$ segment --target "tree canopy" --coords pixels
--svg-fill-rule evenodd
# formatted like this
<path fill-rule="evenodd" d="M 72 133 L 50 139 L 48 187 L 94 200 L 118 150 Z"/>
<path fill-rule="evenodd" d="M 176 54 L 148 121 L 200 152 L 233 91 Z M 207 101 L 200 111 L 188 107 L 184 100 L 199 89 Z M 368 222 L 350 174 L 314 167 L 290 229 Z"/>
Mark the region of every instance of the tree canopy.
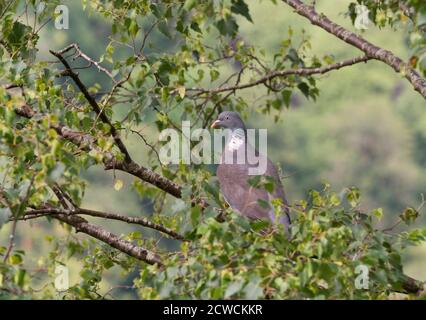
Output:
<path fill-rule="evenodd" d="M 398 225 L 414 223 L 424 203 L 409 205 L 389 228 L 379 224 L 384 212 L 381 208 L 364 210 L 360 205 L 361 191 L 350 185 L 339 194 L 327 183 L 290 205 L 293 220 L 290 239 L 278 225 L 272 228 L 266 222 L 249 221 L 232 212 L 219 193 L 213 166 L 194 164 L 165 165 L 160 162 L 158 150 L 165 142 L 157 140 L 159 132 L 170 127 L 180 131 L 182 121 L 191 120 L 191 128 L 208 128 L 220 111 L 233 109 L 247 118 L 254 110 L 278 121 L 282 110 L 290 107 L 298 96 L 314 102 L 321 93 L 317 84 L 328 80 L 322 76 L 365 64 L 380 63 L 401 76 L 413 94 L 426 99 L 426 4 L 420 0 L 349 1 L 345 17 L 352 25 L 357 23 L 359 4 L 368 9 L 371 23 L 381 28 L 403 29 L 412 54 L 408 59 L 367 40 L 359 30 L 341 26 L 316 8 L 315 1 L 286 0 L 274 1 L 277 11 L 290 11 L 359 52 L 348 59 L 338 59 L 332 54 L 319 56 L 305 31 L 269 30 L 282 34 L 282 41 L 273 48 L 264 48 L 246 39 L 238 29 L 243 22 L 261 28 L 252 17 L 249 1 L 239 0 L 198 2 L 193 0 L 147 1 L 82 1 L 83 9 L 109 25 L 111 30 L 104 37 L 105 47 L 100 57 L 94 57 L 77 42 L 47 49 L 48 55 L 40 54 L 40 43 L 46 28 L 54 28 L 53 22 L 64 17 L 64 8 L 58 12 L 59 2 L 0 0 L 0 229 L 6 224 L 12 225 L 9 242 L 0 246 L 0 298 L 55 297 L 55 265 L 65 265 L 72 255 L 84 261 L 78 284 L 61 293 L 64 298 L 108 298 L 109 292 L 101 292 L 100 285 L 106 270 L 117 267 L 124 273 L 134 273 L 131 286 L 140 298 L 191 298 L 212 299 L 227 298 L 272 299 L 305 298 L 340 299 L 345 298 L 384 299 L 396 292 L 420 296 L 424 285 L 404 274 L 400 257 L 408 245 L 416 245 L 426 239 L 426 229 L 395 230 Z M 92 168 L 101 168 L 114 176 L 113 187 L 118 191 L 124 186 L 120 173 L 133 178 L 131 187 L 141 198 L 141 206 L 149 208 L 149 216 L 129 216 L 122 212 L 93 210 L 84 206 L 87 181 L 85 173 Z M 62 225 L 66 233 L 63 237 L 49 237 L 55 247 L 41 264 L 51 276 L 40 293 L 32 268 L 25 264 L 25 251 L 15 246 L 14 237 L 21 224 L 43 220 Z M 141 231 L 123 235 L 115 234 L 98 222 L 105 220 L 142 226 Z M 358 287 L 359 265 L 368 269 L 368 287 Z M 370 155 L 368 146 L 361 146 L 360 153 Z M 88 236 L 75 238 L 74 231 Z"/>

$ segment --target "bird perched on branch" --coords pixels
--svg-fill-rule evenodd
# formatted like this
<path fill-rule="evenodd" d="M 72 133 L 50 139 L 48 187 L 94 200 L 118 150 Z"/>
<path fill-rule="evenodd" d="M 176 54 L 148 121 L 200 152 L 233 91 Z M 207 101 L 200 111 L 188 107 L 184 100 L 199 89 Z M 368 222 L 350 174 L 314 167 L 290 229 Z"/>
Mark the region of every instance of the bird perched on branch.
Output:
<path fill-rule="evenodd" d="M 242 215 L 252 219 L 265 219 L 275 223 L 276 217 L 274 208 L 271 202 L 274 199 L 280 199 L 281 203 L 280 207 L 282 211 L 278 222 L 283 224 L 287 231 L 290 224 L 289 210 L 284 191 L 277 169 L 270 159 L 256 150 L 249 142 L 247 138 L 247 130 L 238 113 L 226 111 L 220 114 L 217 119 L 212 123 L 211 128 L 221 128 L 228 129 L 228 134 L 223 152 L 222 153 L 220 164 L 217 169 L 217 175 L 220 186 L 220 191 L 230 207 Z M 257 174 L 252 174 L 254 168 L 253 159 L 250 159 L 250 154 L 258 163 L 265 163 L 264 171 Z M 259 180 L 259 176 L 267 181 L 273 188 L 267 188 L 257 185 L 253 185 L 252 180 Z"/>

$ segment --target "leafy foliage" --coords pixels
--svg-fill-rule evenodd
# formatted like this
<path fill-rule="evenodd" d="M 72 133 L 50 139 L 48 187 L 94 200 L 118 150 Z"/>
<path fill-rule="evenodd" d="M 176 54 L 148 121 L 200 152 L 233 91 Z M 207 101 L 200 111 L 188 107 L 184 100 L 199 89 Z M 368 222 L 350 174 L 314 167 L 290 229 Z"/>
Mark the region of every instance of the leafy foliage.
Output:
<path fill-rule="evenodd" d="M 264 222 L 250 222 L 232 212 L 222 224 L 213 218 L 204 219 L 193 232 L 193 236 L 197 241 L 181 244 L 181 255 L 175 256 L 168 262 L 166 268 L 149 267 L 141 272 L 141 279 L 135 282 L 142 297 L 150 299 L 154 298 L 217 299 L 231 298 L 248 299 L 268 298 L 273 299 L 380 299 L 387 298 L 391 292 L 401 290 L 403 276 L 401 261 L 401 252 L 408 245 L 412 245 L 425 239 L 426 232 L 419 230 L 394 234 L 378 229 L 377 224 L 382 214 L 380 209 L 367 213 L 360 212 L 357 208 L 359 201 L 359 191 L 354 188 L 348 189 L 346 193 L 339 195 L 329 190 L 327 185 L 320 191 L 311 190 L 307 201 L 301 201 L 295 205 L 297 214 L 291 229 L 291 237 L 278 225 L 266 232 Z M 367 288 L 356 288 L 357 268 L 360 265 L 366 266 L 369 271 Z M 405 212 L 412 212 L 410 208 Z"/>
<path fill-rule="evenodd" d="M 314 102 L 319 94 L 316 75 L 336 69 L 333 55 L 319 56 L 312 52 L 311 39 L 305 31 L 296 33 L 290 26 L 278 45 L 267 51 L 244 38 L 239 31 L 240 23 L 254 23 L 248 1 L 241 0 L 221 1 L 82 1 L 84 9 L 110 25 L 110 32 L 105 38 L 105 49 L 100 57 L 91 57 L 77 44 L 60 49 L 52 47 L 48 58 L 40 46 L 41 31 L 55 14 L 55 7 L 60 1 L 51 1 L 42 9 L 39 1 L 0 1 L 0 174 L 0 228 L 7 222 L 15 227 L 20 219 L 46 219 L 49 223 L 59 220 L 67 233 L 65 237 L 46 237 L 53 250 L 36 264 L 48 277 L 38 281 L 37 272 L 24 264 L 25 251 L 14 249 L 13 241 L 0 247 L 0 298 L 55 297 L 55 265 L 69 265 L 73 257 L 83 262 L 78 282 L 60 295 L 65 298 L 97 299 L 108 297 L 108 292 L 103 294 L 102 281 L 107 271 L 117 267 L 123 274 L 134 274 L 128 287 L 142 298 L 387 298 L 392 291 L 403 289 L 401 254 L 405 246 L 425 240 L 426 234 L 421 230 L 392 234 L 375 226 L 375 220 L 383 215 L 383 210 L 377 209 L 367 214 L 358 209 L 360 194 L 356 187 L 339 196 L 327 188 L 309 193 L 308 199 L 292 206 L 294 220 L 290 236 L 277 226 L 272 227 L 263 222 L 251 222 L 236 215 L 224 205 L 213 176 L 214 168 L 198 165 L 163 166 L 158 159 L 159 141 L 151 144 L 147 139 L 170 127 L 179 128 L 182 120 L 191 120 L 193 127 L 207 127 L 217 114 L 225 108 L 248 115 L 255 100 L 257 112 L 274 115 L 277 122 L 282 110 L 289 107 L 296 93 Z M 105 168 L 114 172 L 113 188 L 118 192 L 125 184 L 115 173 L 119 171 L 135 176 L 131 186 L 147 204 L 150 226 L 172 238 L 186 241 L 162 244 L 158 235 L 147 232 L 116 236 L 81 219 L 89 211 L 82 211 L 87 181 L 82 174 L 93 168 Z M 413 14 L 409 32 L 413 53 L 412 66 L 424 71 L 424 28 L 416 17 L 424 15 L 425 5 L 418 1 L 409 1 Z M 371 9 L 377 25 L 399 27 L 405 18 L 394 2 L 360 1 Z M 357 265 L 366 265 L 370 271 L 369 290 L 356 289 L 355 283 Z M 418 217 L 418 210 L 409 207 L 401 215 L 401 221 L 411 223 Z M 95 237 L 97 241 L 71 236 L 72 227 Z M 254 87 L 257 99 L 252 100 L 239 92 Z M 142 160 L 133 160 L 134 152 L 140 154 L 145 151 Z M 135 254 L 136 248 L 142 248 L 149 253 Z M 162 264 L 147 265 L 157 258 Z M 271 189 L 270 181 L 265 181 L 265 189 Z M 127 221 L 123 216 L 108 219 Z M 100 76 L 89 78 L 93 70 Z M 352 4 L 348 14 L 354 16 Z M 137 144 L 132 150 L 125 145 Z"/>
<path fill-rule="evenodd" d="M 426 76 L 426 24 L 424 20 L 426 13 L 426 8 L 422 0 L 411 0 L 407 1 L 391 0 L 383 0 L 379 1 L 367 0 L 359 0 L 356 2 L 351 2 L 348 13 L 354 23 L 356 16 L 356 5 L 359 4 L 365 5 L 369 10 L 369 16 L 371 21 L 377 26 L 382 28 L 388 25 L 394 29 L 406 27 L 409 35 L 408 40 L 412 53 L 409 62 L 412 67 L 417 68 Z"/>

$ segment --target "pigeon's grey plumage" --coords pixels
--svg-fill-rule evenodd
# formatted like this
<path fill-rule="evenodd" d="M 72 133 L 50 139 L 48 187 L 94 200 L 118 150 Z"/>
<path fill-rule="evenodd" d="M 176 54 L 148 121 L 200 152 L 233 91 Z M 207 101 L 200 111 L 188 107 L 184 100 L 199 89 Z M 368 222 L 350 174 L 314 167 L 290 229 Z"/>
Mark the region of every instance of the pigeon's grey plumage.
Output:
<path fill-rule="evenodd" d="M 276 167 L 266 156 L 259 153 L 247 142 L 246 133 L 246 128 L 238 113 L 232 112 L 222 112 L 216 121 L 212 124 L 212 128 L 223 128 L 230 129 L 231 137 L 226 140 L 227 141 L 221 158 L 221 162 L 217 170 L 217 175 L 220 185 L 220 189 L 223 196 L 230 206 L 239 213 L 253 219 L 268 219 L 271 221 L 275 221 L 274 211 L 272 205 L 266 208 L 260 205 L 258 200 L 262 200 L 270 204 L 270 200 L 277 198 L 282 199 L 282 208 L 284 213 L 281 217 L 280 221 L 288 231 L 290 220 L 288 206 L 285 196 L 283 187 Z M 250 166 L 246 160 L 243 164 L 238 164 L 236 160 L 236 156 L 240 148 L 246 148 L 245 155 L 255 152 L 257 157 L 263 157 L 264 162 L 267 164 L 266 171 L 263 175 L 272 177 L 274 182 L 274 191 L 270 194 L 263 188 L 255 188 L 249 184 L 249 179 L 254 176 L 248 174 Z M 224 158 L 233 159 L 232 164 Z"/>

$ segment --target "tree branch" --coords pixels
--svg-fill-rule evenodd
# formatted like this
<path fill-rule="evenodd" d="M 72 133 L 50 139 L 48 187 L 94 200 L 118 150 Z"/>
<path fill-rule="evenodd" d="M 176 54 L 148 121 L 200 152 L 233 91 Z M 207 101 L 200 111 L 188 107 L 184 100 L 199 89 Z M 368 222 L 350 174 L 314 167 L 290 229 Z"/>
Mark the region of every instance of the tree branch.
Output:
<path fill-rule="evenodd" d="M 98 62 L 94 60 L 84 53 L 76 43 L 74 43 L 55 53 L 62 55 L 72 49 L 76 50 L 75 51 L 75 55 L 73 58 L 74 61 L 80 57 L 88 62 L 89 62 L 89 66 L 93 65 L 100 71 L 104 72 L 107 76 L 111 78 L 113 82 L 116 82 L 113 75 L 112 74 L 109 70 L 102 66 Z"/>
<path fill-rule="evenodd" d="M 295 9 L 296 13 L 306 18 L 314 25 L 318 26 L 329 33 L 340 39 L 364 52 L 366 56 L 383 62 L 391 67 L 398 73 L 402 73 L 407 80 L 411 83 L 415 90 L 421 94 L 426 100 L 426 80 L 421 77 L 418 72 L 411 67 L 400 58 L 391 52 L 382 48 L 378 47 L 356 34 L 333 22 L 323 14 L 320 14 L 316 12 L 314 7 L 305 4 L 299 0 L 282 0 L 290 6 Z"/>
<path fill-rule="evenodd" d="M 114 213 L 110 213 L 80 208 L 78 210 L 79 214 L 87 215 L 95 217 L 100 217 L 105 219 L 116 220 L 126 222 L 130 224 L 136 224 L 153 229 L 168 235 L 173 238 L 180 240 L 184 240 L 184 237 L 178 233 L 162 225 L 154 223 L 143 217 L 133 217 L 125 216 Z"/>
<path fill-rule="evenodd" d="M 86 99 L 92 107 L 92 108 L 102 121 L 110 126 L 111 134 L 113 137 L 116 144 L 120 150 L 125 156 L 126 161 L 131 162 L 132 160 L 130 155 L 127 149 L 121 139 L 118 132 L 106 115 L 100 107 L 97 102 L 88 91 L 87 87 L 83 84 L 78 75 L 78 74 L 73 71 L 69 64 L 66 60 L 62 55 L 61 51 L 57 52 L 49 50 L 50 53 L 59 59 L 66 69 L 62 73 L 62 75 L 71 77 L 75 83 Z"/>
<path fill-rule="evenodd" d="M 105 158 L 104 162 L 105 170 L 111 170 L 113 169 L 123 171 L 155 186 L 177 198 L 181 198 L 181 186 L 161 175 L 143 166 L 139 165 L 132 160 L 129 162 L 117 160 L 111 152 L 102 152 L 104 154 Z M 69 141 L 78 147 L 84 150 L 89 151 L 93 149 L 96 150 L 100 150 L 95 143 L 96 139 L 92 136 L 72 129 L 60 123 L 55 124 L 50 124 L 50 127 L 56 131 L 62 138 Z M 23 104 L 23 106 L 15 108 L 15 113 L 20 116 L 30 119 L 34 117 L 35 113 L 29 106 Z"/>
<path fill-rule="evenodd" d="M 34 182 L 34 178 L 33 176 L 29 185 L 24 198 L 19 200 L 21 200 L 19 207 L 18 207 L 16 212 L 13 213 L 13 217 L 12 218 L 13 222 L 11 234 L 10 233 L 9 245 L 6 252 L 4 256 L 4 260 L 2 261 L 6 262 L 10 255 L 12 251 L 15 244 L 14 244 L 17 228 L 18 219 L 18 215 L 24 210 L 28 202 L 31 193 L 31 189 Z M 9 204 L 8 206 L 12 213 L 12 206 Z M 7 203 L 7 197 L 4 197 Z"/>
<path fill-rule="evenodd" d="M 118 161 L 113 159 L 105 164 L 105 169 L 108 170 L 114 170 L 112 169 L 123 171 L 141 179 L 142 180 L 154 185 L 172 195 L 177 198 L 181 198 L 181 186 L 168 179 L 161 175 L 155 172 L 144 167 L 140 166 L 133 161 L 129 163 L 125 161 Z"/>
<path fill-rule="evenodd" d="M 418 294 L 424 291 L 425 287 L 424 282 L 415 279 L 403 274 L 401 277 L 402 289 L 402 293 L 405 293 Z"/>
<path fill-rule="evenodd" d="M 35 209 L 27 211 L 20 219 L 25 220 L 33 219 L 45 216 L 52 216 L 61 214 L 69 216 L 72 215 L 85 215 L 107 219 L 114 220 L 122 221 L 131 224 L 135 224 L 150 228 L 166 234 L 175 239 L 182 240 L 185 238 L 176 232 L 162 225 L 154 223 L 143 217 L 131 217 L 113 213 L 104 212 L 93 210 L 81 208 L 75 208 L 74 210 L 53 208 L 44 208 L 40 209 Z"/>
<path fill-rule="evenodd" d="M 211 94 L 215 94 L 224 92 L 229 91 L 234 91 L 253 87 L 261 84 L 265 84 L 269 81 L 275 78 L 280 77 L 285 77 L 291 75 L 296 75 L 307 76 L 317 74 L 323 74 L 362 62 L 367 62 L 373 58 L 366 56 L 362 56 L 343 61 L 323 67 L 317 68 L 304 68 L 287 70 L 273 71 L 261 78 L 255 81 L 239 85 L 229 86 L 213 89 L 193 88 L 189 88 L 188 91 L 195 91 L 198 95 L 206 93 Z"/>
<path fill-rule="evenodd" d="M 10 255 L 12 251 L 14 246 L 14 242 L 16 234 L 17 224 L 19 219 L 18 219 L 15 217 L 13 217 L 12 231 L 9 237 L 9 244 L 6 252 L 3 259 L 3 262 L 6 262 Z"/>
<path fill-rule="evenodd" d="M 90 223 L 86 220 L 78 216 L 73 215 L 57 214 L 54 218 L 72 226 L 76 229 L 76 232 L 81 232 L 89 235 L 101 241 L 106 243 L 122 252 L 140 260 L 144 261 L 149 264 L 155 264 L 162 265 L 161 258 L 155 253 L 142 247 L 135 246 L 131 242 L 121 239 L 116 235 L 96 225 Z"/>
<path fill-rule="evenodd" d="M 101 120 L 106 123 L 111 127 L 111 133 L 116 143 L 120 150 L 125 156 L 125 161 L 118 161 L 112 154 L 108 154 L 108 159 L 105 163 L 105 170 L 115 169 L 124 171 L 158 187 L 176 197 L 181 198 L 181 187 L 168 179 L 153 171 L 147 168 L 140 166 L 133 161 L 124 144 L 119 136 L 119 133 L 113 125 L 95 100 L 88 91 L 86 86 L 82 83 L 77 73 L 74 72 L 71 67 L 62 54 L 75 46 L 70 46 L 58 52 L 50 50 L 51 54 L 58 58 L 65 67 L 65 69 L 62 73 L 63 75 L 71 77 Z M 65 127 L 63 126 L 54 129 L 61 135 L 70 137 L 74 142 L 76 136 Z M 81 140 L 79 136 L 77 140 Z"/>

